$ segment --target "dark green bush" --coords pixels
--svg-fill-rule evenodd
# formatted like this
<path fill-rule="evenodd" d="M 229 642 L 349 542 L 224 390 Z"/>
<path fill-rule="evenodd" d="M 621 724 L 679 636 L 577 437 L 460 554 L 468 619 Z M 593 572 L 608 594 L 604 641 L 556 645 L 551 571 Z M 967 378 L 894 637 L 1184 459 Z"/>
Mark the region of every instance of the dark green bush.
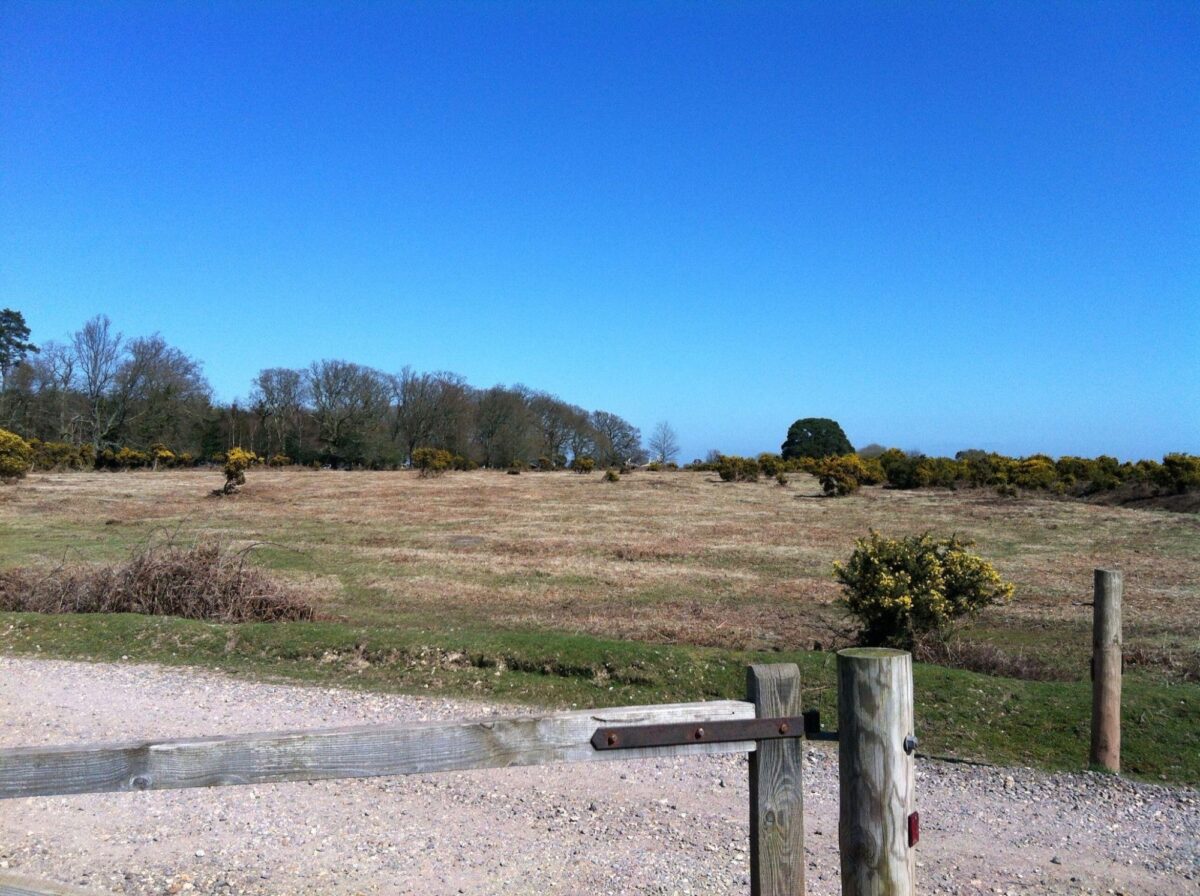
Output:
<path fill-rule="evenodd" d="M 918 468 L 922 458 L 918 456 L 911 456 L 900 450 L 892 448 L 884 452 L 879 458 L 880 465 L 884 471 L 887 482 L 892 487 L 902 489 L 918 488 L 921 484 Z"/>
<path fill-rule="evenodd" d="M 1158 483 L 1171 491 L 1181 494 L 1191 489 L 1200 488 L 1200 456 L 1191 455 L 1180 453 L 1174 453 L 1164 456 L 1161 467 L 1162 471 L 1159 475 Z"/>

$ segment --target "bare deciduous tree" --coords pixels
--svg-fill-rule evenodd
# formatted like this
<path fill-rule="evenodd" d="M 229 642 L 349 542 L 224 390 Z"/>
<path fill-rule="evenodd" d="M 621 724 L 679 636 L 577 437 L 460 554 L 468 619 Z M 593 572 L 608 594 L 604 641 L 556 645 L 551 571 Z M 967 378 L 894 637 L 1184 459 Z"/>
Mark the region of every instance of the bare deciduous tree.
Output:
<path fill-rule="evenodd" d="M 87 405 L 89 437 L 94 449 L 100 451 L 121 412 L 114 409 L 111 394 L 120 371 L 124 341 L 122 334 L 113 331 L 108 316 L 98 315 L 87 322 L 72 336 L 72 346 L 79 375 L 79 381 Z"/>
<path fill-rule="evenodd" d="M 591 413 L 591 424 L 595 431 L 595 453 L 597 462 L 605 466 L 615 466 L 640 463 L 645 459 L 645 453 L 642 448 L 640 431 L 627 421 L 615 414 L 598 410 Z"/>
<path fill-rule="evenodd" d="M 366 446 L 371 434 L 370 430 L 382 422 L 388 403 L 388 392 L 384 376 L 374 369 L 353 363 L 337 360 L 313 362 L 308 371 L 308 386 L 313 405 L 313 414 L 318 427 L 318 437 L 325 446 L 332 463 L 359 463 L 364 459 Z"/>
<path fill-rule="evenodd" d="M 286 368 L 268 368 L 260 371 L 254 381 L 251 402 L 264 421 L 267 435 L 266 448 L 268 456 L 280 451 L 296 458 L 303 449 L 303 416 L 309 395 L 304 371 Z"/>
<path fill-rule="evenodd" d="M 667 421 L 660 421 L 655 427 L 650 437 L 648 445 L 651 457 L 660 464 L 674 461 L 679 452 L 678 435 Z"/>

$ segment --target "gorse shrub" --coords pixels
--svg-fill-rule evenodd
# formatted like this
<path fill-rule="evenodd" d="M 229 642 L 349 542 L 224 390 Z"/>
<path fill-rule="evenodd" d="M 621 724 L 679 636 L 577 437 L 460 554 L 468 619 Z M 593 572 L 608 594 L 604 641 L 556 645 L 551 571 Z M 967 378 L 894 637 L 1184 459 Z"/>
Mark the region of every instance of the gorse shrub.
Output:
<path fill-rule="evenodd" d="M 844 496 L 858 490 L 862 483 L 870 474 L 862 459 L 853 453 L 842 456 L 828 457 L 819 462 L 815 473 L 826 495 L 833 496 Z"/>
<path fill-rule="evenodd" d="M 595 466 L 594 458 L 577 456 L 572 460 L 571 467 L 577 474 L 586 474 L 592 472 Z"/>
<path fill-rule="evenodd" d="M 834 563 L 834 575 L 845 591 L 843 604 L 860 625 L 860 642 L 869 646 L 886 646 L 910 649 L 919 637 L 943 630 L 952 620 L 970 616 L 989 605 L 1010 599 L 1015 586 L 1004 581 L 990 563 L 968 552 L 973 543 L 954 536 L 936 539 L 928 533 L 892 539 L 871 531 L 868 537 L 856 540 L 856 548 L 846 563 Z"/>
<path fill-rule="evenodd" d="M 455 456 L 450 452 L 443 449 L 437 449 L 429 447 L 424 447 L 413 450 L 412 459 L 413 466 L 419 470 L 422 478 L 436 477 L 453 468 L 455 464 Z"/>
<path fill-rule="evenodd" d="M 0 480 L 10 480 L 23 478 L 33 465 L 33 450 L 29 443 L 18 435 L 9 431 L 0 429 Z"/>
<path fill-rule="evenodd" d="M 780 455 L 774 454 L 767 452 L 762 452 L 756 459 L 762 475 L 768 477 L 775 477 L 780 472 L 786 470 L 786 463 Z"/>
<path fill-rule="evenodd" d="M 716 469 L 720 478 L 724 481 L 741 482 L 757 482 L 760 474 L 760 468 L 758 462 L 753 458 L 742 457 L 738 456 L 720 455 L 716 464 Z"/>
<path fill-rule="evenodd" d="M 885 474 L 887 483 L 894 488 L 905 489 L 917 488 L 921 485 L 918 470 L 921 458 L 909 455 L 899 449 L 891 448 L 881 454 L 878 460 Z"/>
<path fill-rule="evenodd" d="M 1161 467 L 1161 472 L 1156 483 L 1168 488 L 1177 493 L 1183 493 L 1190 489 L 1200 488 L 1200 456 L 1189 455 L 1180 453 L 1174 453 L 1164 456 Z"/>
<path fill-rule="evenodd" d="M 115 454 L 115 466 L 121 469 L 135 469 L 150 466 L 152 462 L 151 457 L 148 453 L 135 449 L 127 447 L 122 447 Z"/>
<path fill-rule="evenodd" d="M 608 482 L 616 482 L 620 480 L 620 473 L 615 469 L 609 468 L 605 473 L 603 477 L 603 481 Z"/>
<path fill-rule="evenodd" d="M 43 471 L 85 469 L 93 467 L 95 455 L 91 444 L 77 445 L 68 443 L 43 441 L 30 438 L 29 443 L 33 452 L 33 469 Z"/>
<path fill-rule="evenodd" d="M 153 468 L 166 467 L 173 466 L 177 459 L 175 453 L 162 443 L 155 443 L 150 446 L 149 454 L 151 458 Z"/>
<path fill-rule="evenodd" d="M 239 447 L 231 448 L 225 455 L 223 470 L 226 478 L 225 486 L 219 491 L 226 495 L 236 493 L 241 486 L 245 484 L 245 472 L 251 465 L 259 460 L 255 454 Z"/>

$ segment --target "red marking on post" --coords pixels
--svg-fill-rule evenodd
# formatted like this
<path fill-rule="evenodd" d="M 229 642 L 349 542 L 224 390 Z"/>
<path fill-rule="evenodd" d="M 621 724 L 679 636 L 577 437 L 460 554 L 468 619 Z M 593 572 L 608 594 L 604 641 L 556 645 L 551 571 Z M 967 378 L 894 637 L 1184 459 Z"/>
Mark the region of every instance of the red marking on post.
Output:
<path fill-rule="evenodd" d="M 910 848 L 914 846 L 918 843 L 920 835 L 920 825 L 919 812 L 913 812 L 908 817 L 908 844 Z"/>

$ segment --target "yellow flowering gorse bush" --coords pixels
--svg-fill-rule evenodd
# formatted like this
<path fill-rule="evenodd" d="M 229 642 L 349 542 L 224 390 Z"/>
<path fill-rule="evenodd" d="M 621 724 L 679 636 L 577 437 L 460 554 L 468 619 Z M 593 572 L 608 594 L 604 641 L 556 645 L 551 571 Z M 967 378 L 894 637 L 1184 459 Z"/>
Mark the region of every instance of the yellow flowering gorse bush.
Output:
<path fill-rule="evenodd" d="M 985 606 L 1011 599 L 1015 586 L 1004 581 L 991 563 L 968 552 L 972 542 L 955 537 L 937 539 L 928 533 L 896 539 L 884 537 L 872 530 L 867 538 L 856 540 L 856 548 L 846 563 L 834 563 L 834 574 L 846 593 L 842 603 L 861 625 L 860 642 L 869 645 L 911 647 L 918 636 L 943 629 L 953 620 L 975 614 Z"/>

